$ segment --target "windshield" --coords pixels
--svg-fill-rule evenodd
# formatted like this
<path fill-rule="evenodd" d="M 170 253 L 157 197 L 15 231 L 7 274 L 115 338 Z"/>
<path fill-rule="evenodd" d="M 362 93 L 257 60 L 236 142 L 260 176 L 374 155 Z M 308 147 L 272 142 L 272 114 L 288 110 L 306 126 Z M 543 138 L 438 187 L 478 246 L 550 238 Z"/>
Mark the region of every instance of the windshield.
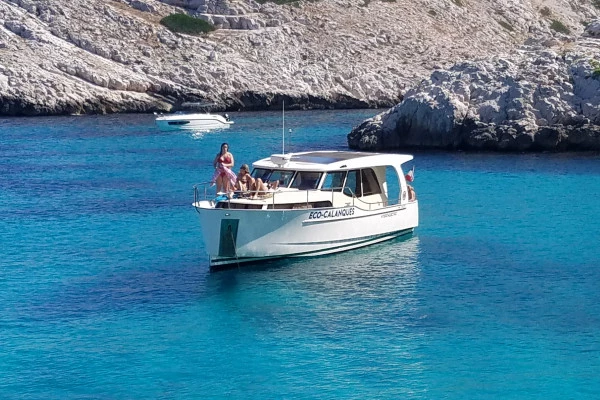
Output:
<path fill-rule="evenodd" d="M 316 189 L 319 182 L 322 174 L 318 172 L 299 171 L 296 174 L 290 186 L 292 188 L 296 188 L 301 190 Z"/>
<path fill-rule="evenodd" d="M 263 182 L 268 183 L 278 182 L 278 187 L 287 187 L 289 184 L 294 174 L 294 171 L 278 170 L 274 170 L 259 168 L 255 168 L 251 175 L 255 178 L 260 178 Z"/>

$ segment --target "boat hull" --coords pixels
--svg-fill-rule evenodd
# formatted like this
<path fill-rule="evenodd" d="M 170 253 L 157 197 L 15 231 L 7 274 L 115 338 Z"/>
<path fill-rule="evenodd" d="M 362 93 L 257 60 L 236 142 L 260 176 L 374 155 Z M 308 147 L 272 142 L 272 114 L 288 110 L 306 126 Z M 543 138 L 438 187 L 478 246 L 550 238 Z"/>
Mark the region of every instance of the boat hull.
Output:
<path fill-rule="evenodd" d="M 211 114 L 202 114 L 198 115 L 188 114 L 183 114 L 179 115 L 175 115 L 163 116 L 156 118 L 155 122 L 158 128 L 163 131 L 184 130 L 200 130 L 223 129 L 228 128 L 233 122 L 228 120 L 221 115 Z"/>
<path fill-rule="evenodd" d="M 314 209 L 272 209 L 256 210 L 214 209 L 208 201 L 202 201 L 194 204 L 199 214 L 207 253 L 209 254 L 210 266 L 215 267 L 274 258 L 324 255 L 362 247 L 412 233 L 418 222 L 418 206 L 417 202 L 383 208 L 378 210 L 368 211 L 352 206 L 340 208 Z"/>

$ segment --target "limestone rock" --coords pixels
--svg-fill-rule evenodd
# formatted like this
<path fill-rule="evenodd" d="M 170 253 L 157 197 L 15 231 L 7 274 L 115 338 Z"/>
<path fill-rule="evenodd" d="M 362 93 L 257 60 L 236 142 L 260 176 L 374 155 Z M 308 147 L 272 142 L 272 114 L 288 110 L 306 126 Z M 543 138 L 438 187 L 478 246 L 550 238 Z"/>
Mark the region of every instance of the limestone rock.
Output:
<path fill-rule="evenodd" d="M 390 107 L 435 69 L 443 70 L 460 61 L 469 62 L 511 52 L 527 41 L 530 47 L 551 50 L 558 57 L 585 30 L 582 21 L 588 22 L 586 34 L 590 41 L 597 36 L 599 11 L 586 0 L 556 0 L 551 5 L 550 14 L 542 13 L 537 0 L 462 1 L 462 6 L 448 0 L 381 1 L 341 0 L 302 1 L 286 5 L 240 0 L 7 0 L 0 3 L 0 97 L 0 113 L 16 115 L 167 110 L 184 101 L 202 99 L 216 102 L 228 109 L 266 109 L 276 107 L 278 100 L 285 99 L 292 108 Z M 564 80 L 564 71 L 553 62 L 537 66 L 549 80 L 553 80 L 562 88 L 547 93 L 548 101 L 538 96 L 535 108 L 526 106 L 532 89 L 525 85 L 508 85 L 516 92 L 505 96 L 512 104 L 506 108 L 493 97 L 495 92 L 484 84 L 496 70 L 477 72 L 482 81 L 475 84 L 441 75 L 435 79 L 451 80 L 454 84 L 410 101 L 406 105 L 427 119 L 411 126 L 411 140 L 415 141 L 420 131 L 437 124 L 442 129 L 453 127 L 462 119 L 479 114 L 484 122 L 499 124 L 504 118 L 556 124 L 563 112 L 571 118 L 582 116 L 591 123 L 597 119 L 596 99 L 588 94 L 593 89 L 585 79 L 591 67 L 569 61 L 577 70 L 572 80 Z M 206 35 L 196 36 L 172 33 L 158 22 L 171 13 L 186 13 L 210 20 L 220 28 Z M 552 19 L 561 20 L 573 33 L 568 35 L 552 30 Z M 567 106 L 572 101 L 559 97 L 569 92 L 576 103 L 582 97 L 579 108 Z M 430 131 L 428 140 L 432 143 L 446 138 L 438 132 Z M 427 111 L 438 103 L 442 106 L 431 117 Z M 476 107 L 471 106 L 471 96 L 482 96 Z"/>
<path fill-rule="evenodd" d="M 491 59 L 458 63 L 447 70 L 434 71 L 429 78 L 407 91 L 402 102 L 387 111 L 359 125 L 347 136 L 350 148 L 366 150 L 378 150 L 415 147 L 452 149 L 517 151 L 600 150 L 600 71 L 600 40 L 580 38 L 559 53 L 543 48 L 535 49 L 525 46 L 510 55 L 499 56 Z"/>

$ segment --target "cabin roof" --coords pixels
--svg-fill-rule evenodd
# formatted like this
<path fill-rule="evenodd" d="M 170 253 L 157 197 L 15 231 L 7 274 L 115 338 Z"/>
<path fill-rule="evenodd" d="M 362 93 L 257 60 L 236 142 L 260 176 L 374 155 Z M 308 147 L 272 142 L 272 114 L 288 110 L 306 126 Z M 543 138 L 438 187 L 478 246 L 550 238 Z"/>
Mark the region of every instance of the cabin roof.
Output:
<path fill-rule="evenodd" d="M 290 153 L 285 155 L 290 157 L 290 161 L 281 166 L 276 164 L 272 161 L 272 157 L 265 158 L 252 163 L 255 168 L 279 169 L 288 170 L 311 170 L 322 171 L 342 169 L 346 170 L 369 167 L 386 166 L 398 166 L 413 159 L 413 155 L 403 154 L 381 153 L 353 152 L 349 151 L 312 151 L 310 152 Z"/>

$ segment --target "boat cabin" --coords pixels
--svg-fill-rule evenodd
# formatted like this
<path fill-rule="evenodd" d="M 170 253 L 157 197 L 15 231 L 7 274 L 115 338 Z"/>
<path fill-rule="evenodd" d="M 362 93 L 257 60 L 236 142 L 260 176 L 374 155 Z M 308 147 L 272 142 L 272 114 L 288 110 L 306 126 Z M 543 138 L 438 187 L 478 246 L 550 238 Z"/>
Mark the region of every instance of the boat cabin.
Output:
<path fill-rule="evenodd" d="M 343 207 L 351 206 L 366 210 L 373 210 L 393 205 L 409 202 L 409 189 L 400 165 L 413 159 L 411 155 L 366 153 L 334 151 L 323 151 L 275 155 L 253 163 L 252 177 L 263 182 L 268 188 L 268 192 L 236 192 L 232 198 L 223 195 L 215 200 L 215 208 L 248 209 L 295 209 Z"/>

